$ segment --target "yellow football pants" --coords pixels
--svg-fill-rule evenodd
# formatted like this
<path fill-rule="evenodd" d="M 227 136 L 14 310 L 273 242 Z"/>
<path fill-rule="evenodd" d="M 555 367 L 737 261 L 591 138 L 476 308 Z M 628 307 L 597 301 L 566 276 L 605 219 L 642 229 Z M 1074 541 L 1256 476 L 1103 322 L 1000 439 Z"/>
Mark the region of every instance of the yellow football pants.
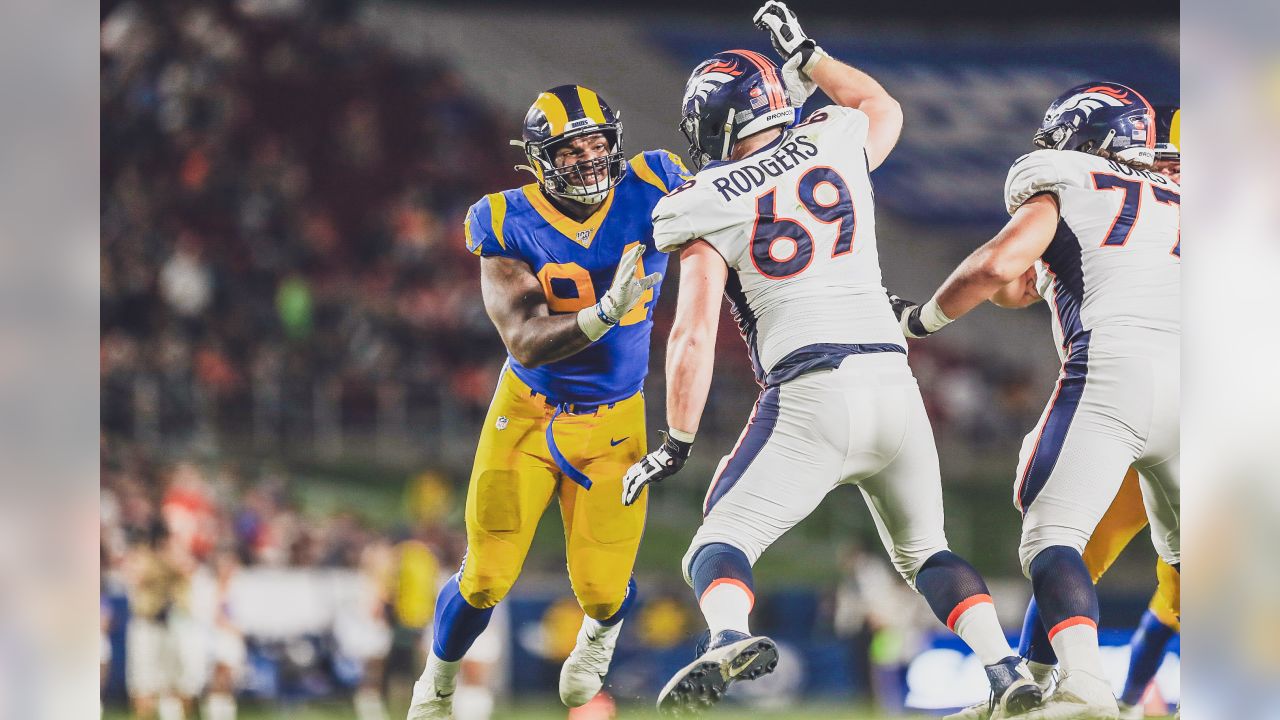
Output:
<path fill-rule="evenodd" d="M 1116 497 L 1099 523 L 1084 550 L 1083 559 L 1095 584 L 1099 581 L 1129 543 L 1148 523 L 1137 472 L 1131 468 L 1127 473 Z M 1157 565 L 1158 586 L 1149 608 L 1167 626 L 1179 629 L 1180 603 L 1180 577 L 1178 572 L 1161 560 Z"/>
<path fill-rule="evenodd" d="M 519 575 L 540 518 L 554 496 L 559 499 L 565 534 L 568 572 L 574 593 L 585 614 L 600 621 L 616 613 L 624 599 L 645 523 L 647 491 L 630 507 L 622 505 L 622 478 L 627 469 L 647 452 L 644 403 L 642 393 L 589 413 L 561 413 L 552 427 L 556 444 L 567 460 L 593 481 L 589 491 L 563 475 L 552 459 L 544 433 L 556 410 L 508 370 L 504 368 L 482 431 L 469 484 L 465 513 L 468 547 L 460 582 L 462 597 L 475 608 L 492 607 L 505 597 Z"/>

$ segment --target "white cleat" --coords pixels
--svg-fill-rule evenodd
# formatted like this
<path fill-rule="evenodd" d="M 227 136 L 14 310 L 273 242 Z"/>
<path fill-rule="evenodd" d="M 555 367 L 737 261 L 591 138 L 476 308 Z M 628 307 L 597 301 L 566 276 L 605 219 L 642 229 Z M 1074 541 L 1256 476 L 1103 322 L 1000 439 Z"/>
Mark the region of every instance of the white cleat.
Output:
<path fill-rule="evenodd" d="M 1119 720 L 1143 720 L 1146 716 L 1144 706 L 1140 703 L 1137 705 L 1129 705 L 1123 702 L 1118 703 L 1119 712 L 1118 714 Z"/>
<path fill-rule="evenodd" d="M 614 652 L 622 621 L 606 628 L 589 617 L 584 617 L 575 646 L 562 667 L 559 680 L 559 694 L 564 705 L 573 709 L 584 705 L 597 695 L 602 688 Z"/>
<path fill-rule="evenodd" d="M 737 681 L 752 680 L 772 672 L 778 664 L 777 646 L 769 637 L 752 636 L 733 630 L 723 630 L 710 640 L 707 648 L 694 661 L 677 672 L 661 691 L 657 703 L 659 714 L 666 716 L 695 715 L 722 700 L 729 685 Z"/>
<path fill-rule="evenodd" d="M 1054 693 L 1047 698 L 1043 706 L 1019 716 L 1019 720 L 1118 720 L 1119 708 L 1108 682 L 1081 671 L 1076 671 L 1062 676 Z"/>
<path fill-rule="evenodd" d="M 456 675 L 460 666 L 460 661 L 449 662 L 441 660 L 431 653 L 421 677 L 415 682 L 407 720 L 450 720 L 452 716 L 454 692 L 456 688 Z"/>
<path fill-rule="evenodd" d="M 411 703 L 407 716 L 407 720 L 450 720 L 452 716 L 453 692 L 449 690 L 447 694 L 440 693 L 428 679 L 424 678 L 415 682 Z"/>

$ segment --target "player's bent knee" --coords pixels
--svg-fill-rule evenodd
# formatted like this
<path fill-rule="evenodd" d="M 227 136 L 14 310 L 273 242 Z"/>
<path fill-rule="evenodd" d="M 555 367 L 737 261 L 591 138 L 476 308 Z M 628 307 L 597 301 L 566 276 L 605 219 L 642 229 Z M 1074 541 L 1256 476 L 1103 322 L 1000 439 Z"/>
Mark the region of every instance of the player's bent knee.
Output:
<path fill-rule="evenodd" d="M 907 550 L 896 548 L 891 552 L 891 560 L 896 570 L 910 586 L 914 588 L 917 575 L 928 560 L 937 554 L 949 550 L 948 545 L 944 543 L 939 545 L 932 545 L 917 550 L 913 549 Z"/>
<path fill-rule="evenodd" d="M 494 575 L 477 574 L 474 578 L 464 573 L 460 583 L 460 592 L 466 603 L 478 609 L 487 609 L 495 606 L 506 596 L 513 585 L 513 581 Z"/>
<path fill-rule="evenodd" d="M 727 545 L 741 551 L 746 558 L 749 565 L 754 564 L 754 560 L 759 557 L 761 551 L 755 551 L 743 546 L 747 543 L 731 542 L 722 537 L 709 537 L 702 540 L 696 536 L 682 559 L 681 566 L 685 581 L 690 587 L 694 587 L 693 573 L 692 569 L 693 563 L 699 552 L 709 545 Z"/>
<path fill-rule="evenodd" d="M 574 583 L 574 590 L 575 596 L 586 615 L 596 620 L 601 621 L 611 618 L 621 607 L 626 595 L 626 585 L 619 587 L 604 583 L 590 582 Z"/>
<path fill-rule="evenodd" d="M 1019 557 L 1024 577 L 1031 578 L 1031 563 L 1045 550 L 1052 547 L 1065 547 L 1073 549 L 1078 553 L 1082 553 L 1089 537 L 1082 533 L 1066 531 L 1048 533 L 1044 532 L 1032 533 L 1024 533 L 1019 549 Z"/>

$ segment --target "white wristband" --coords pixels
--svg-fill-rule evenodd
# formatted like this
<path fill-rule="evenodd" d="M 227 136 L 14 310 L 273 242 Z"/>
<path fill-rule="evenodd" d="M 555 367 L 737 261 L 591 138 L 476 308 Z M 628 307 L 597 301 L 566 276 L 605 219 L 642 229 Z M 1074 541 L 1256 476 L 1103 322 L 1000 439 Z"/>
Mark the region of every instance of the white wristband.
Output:
<path fill-rule="evenodd" d="M 937 300 L 932 298 L 920 308 L 919 320 L 927 332 L 934 333 L 952 322 L 952 319 L 945 315 L 936 301 Z"/>
<path fill-rule="evenodd" d="M 615 326 L 604 321 L 601 317 L 601 312 L 598 304 L 580 310 L 577 314 L 577 323 L 581 331 L 593 342 L 598 340 L 610 329 Z"/>
<path fill-rule="evenodd" d="M 678 441 L 685 443 L 693 443 L 695 438 L 696 433 L 690 433 L 668 426 L 668 436 Z"/>

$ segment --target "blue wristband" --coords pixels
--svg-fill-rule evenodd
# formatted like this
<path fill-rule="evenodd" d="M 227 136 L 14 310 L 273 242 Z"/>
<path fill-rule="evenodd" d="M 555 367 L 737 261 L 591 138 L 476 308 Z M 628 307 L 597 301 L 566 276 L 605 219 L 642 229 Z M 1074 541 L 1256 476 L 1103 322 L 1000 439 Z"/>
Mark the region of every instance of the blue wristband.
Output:
<path fill-rule="evenodd" d="M 612 319 L 604 313 L 599 303 L 598 302 L 595 306 L 597 317 L 608 326 L 617 326 L 618 321 Z"/>

